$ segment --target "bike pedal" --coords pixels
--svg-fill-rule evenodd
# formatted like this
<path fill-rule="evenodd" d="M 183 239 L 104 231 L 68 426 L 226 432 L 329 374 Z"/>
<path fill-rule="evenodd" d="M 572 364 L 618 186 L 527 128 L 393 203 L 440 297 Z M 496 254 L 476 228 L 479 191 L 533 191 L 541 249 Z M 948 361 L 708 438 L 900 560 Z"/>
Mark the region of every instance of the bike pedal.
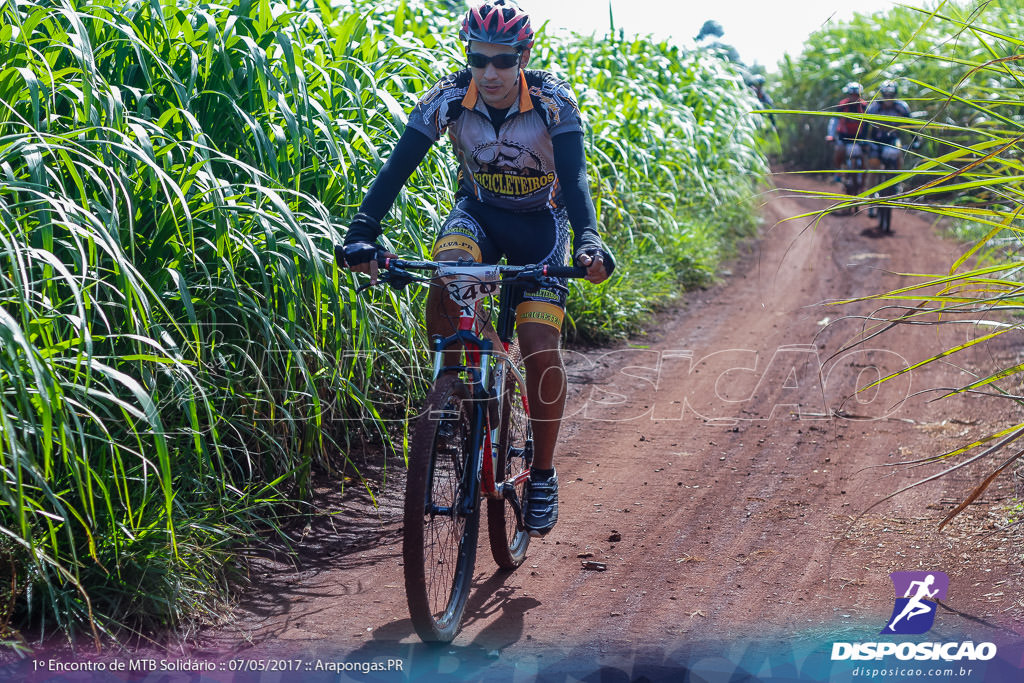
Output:
<path fill-rule="evenodd" d="M 504 500 L 506 497 L 506 488 L 511 486 L 506 482 L 496 484 L 495 491 L 490 493 L 482 491 L 482 497 L 484 497 L 493 500 Z"/>

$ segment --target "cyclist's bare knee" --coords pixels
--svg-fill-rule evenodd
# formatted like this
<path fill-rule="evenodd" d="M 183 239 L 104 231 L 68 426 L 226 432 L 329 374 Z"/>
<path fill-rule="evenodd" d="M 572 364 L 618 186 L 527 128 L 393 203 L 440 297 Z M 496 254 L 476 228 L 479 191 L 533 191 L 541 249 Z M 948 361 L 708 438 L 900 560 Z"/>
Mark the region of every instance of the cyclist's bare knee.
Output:
<path fill-rule="evenodd" d="M 433 286 L 428 293 L 426 309 L 426 323 L 428 334 L 446 336 L 452 334 L 458 326 L 460 311 L 454 301 L 439 288 Z M 458 261 L 479 262 L 472 252 L 459 248 L 449 248 L 435 252 L 433 258 L 438 261 Z M 478 332 L 485 337 L 491 340 L 495 347 L 500 348 L 500 340 L 492 325 L 488 321 Z M 447 282 L 457 278 L 441 278 Z"/>
<path fill-rule="evenodd" d="M 518 323 L 517 328 L 521 352 L 524 359 L 530 359 L 546 352 L 558 352 L 560 335 L 560 329 L 551 325 L 536 323 Z"/>

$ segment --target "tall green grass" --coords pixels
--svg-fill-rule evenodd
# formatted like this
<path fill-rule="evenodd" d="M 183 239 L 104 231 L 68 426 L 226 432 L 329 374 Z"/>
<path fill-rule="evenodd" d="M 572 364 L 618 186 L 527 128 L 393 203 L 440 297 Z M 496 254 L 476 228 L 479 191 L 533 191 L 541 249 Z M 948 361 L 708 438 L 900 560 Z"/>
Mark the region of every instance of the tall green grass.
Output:
<path fill-rule="evenodd" d="M 214 612 L 238 571 L 238 549 L 306 514 L 315 470 L 336 474 L 367 430 L 385 433 L 384 417 L 402 416 L 421 357 L 421 292 L 356 297 L 349 274 L 335 270 L 331 253 L 420 93 L 462 60 L 448 3 L 367 2 L 313 3 L 69 0 L 34 2 L 15 0 L 0 6 L 0 563 L 12 566 L 12 588 L 0 586 L 0 623 L 45 634 L 181 628 Z M 590 118 L 589 146 L 602 225 L 620 256 L 619 286 L 577 291 L 572 311 L 577 330 L 591 338 L 621 334 L 657 294 L 710 274 L 731 238 L 750 230 L 750 179 L 763 171 L 749 99 L 736 75 L 717 61 L 643 41 L 579 40 L 538 49 L 539 62 L 574 78 Z M 390 247 L 406 253 L 428 253 L 432 235 L 452 200 L 455 179 L 447 148 L 438 145 L 414 176 L 388 220 Z"/>
<path fill-rule="evenodd" d="M 684 289 L 708 282 L 737 239 L 755 233 L 756 217 L 753 200 L 768 171 L 762 148 L 763 121 L 750 113 L 757 105 L 735 65 L 705 51 L 685 51 L 668 43 L 641 38 L 625 39 L 611 35 L 540 47 L 540 60 L 573 84 L 590 119 L 588 156 L 602 232 L 624 266 L 601 287 L 576 286 L 568 311 L 587 339 L 607 339 L 637 329 L 646 312 Z"/>
<path fill-rule="evenodd" d="M 4 5 L 0 18 L 0 127 L 0 377 L 1 528 L 16 558 L 16 618 L 46 630 L 84 624 L 116 625 L 123 614 L 134 627 L 167 626 L 209 608 L 209 586 L 221 584 L 235 548 L 288 510 L 281 501 L 308 499 L 311 466 L 338 464 L 345 450 L 344 418 L 370 399 L 366 375 L 349 352 L 356 334 L 350 291 L 332 267 L 331 246 L 339 236 L 335 219 L 354 203 L 378 163 L 376 148 L 394 131 L 403 105 L 381 85 L 407 79 L 412 90 L 425 84 L 437 52 L 395 44 L 382 54 L 381 31 L 371 13 L 312 13 L 264 3 L 226 6 L 94 2 Z M 401 329 L 401 306 L 381 314 Z M 386 77 L 370 68 L 372 58 L 390 64 Z"/>
<path fill-rule="evenodd" d="M 900 74 L 904 87 L 916 94 L 910 103 L 924 115 L 896 122 L 928 141 L 922 152 L 908 156 L 909 170 L 885 181 L 890 184 L 904 182 L 905 192 L 886 198 L 895 207 L 916 210 L 950 222 L 966 241 L 962 254 L 951 263 L 947 272 L 906 274 L 906 285 L 895 291 L 870 293 L 858 300 L 884 303 L 865 339 L 905 324 L 973 324 L 977 332 L 967 341 L 918 361 L 890 378 L 934 363 L 957 359 L 960 352 L 995 343 L 1012 343 L 1024 328 L 1020 314 L 1024 301 L 1024 284 L 1020 254 L 1024 208 L 1024 113 L 1020 107 L 1024 97 L 1024 42 L 1019 37 L 1024 26 L 1024 4 L 1019 0 L 997 2 L 937 3 L 932 11 L 900 9 L 835 27 L 812 37 L 802 60 L 788 64 L 790 73 L 808 75 L 821 68 L 821 45 L 832 44 L 844 54 L 866 57 L 858 65 L 865 74 Z M 935 389 L 937 397 L 972 395 L 994 396 L 1007 400 L 1005 423 L 995 432 L 929 459 L 946 465 L 936 476 L 942 476 L 978 462 L 988 463 L 989 470 L 940 524 L 944 525 L 980 496 L 998 476 L 1021 466 L 1024 398 L 1020 391 L 1024 363 L 986 368 L 959 387 Z M 845 49 L 859 43 L 872 46 L 859 52 Z M 789 126 L 801 125 L 799 115 L 790 117 Z M 821 71 L 834 80 L 837 71 Z M 890 27 L 890 33 L 878 33 L 880 27 Z M 869 203 L 865 197 L 853 203 Z"/>

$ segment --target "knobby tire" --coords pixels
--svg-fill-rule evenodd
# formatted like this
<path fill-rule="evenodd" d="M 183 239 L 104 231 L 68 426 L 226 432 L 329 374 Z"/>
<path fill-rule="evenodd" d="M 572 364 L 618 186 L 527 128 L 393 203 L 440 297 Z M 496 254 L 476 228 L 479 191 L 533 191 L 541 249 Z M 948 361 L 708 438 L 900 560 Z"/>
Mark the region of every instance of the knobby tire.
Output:
<path fill-rule="evenodd" d="M 879 219 L 879 229 L 882 233 L 889 234 L 892 232 L 891 222 L 892 214 L 892 206 L 884 205 L 879 207 L 878 213 Z M 898 184 L 884 189 L 880 195 L 882 197 L 888 197 L 897 194 L 901 191 L 901 185 Z M 899 170 L 895 163 L 884 163 L 883 168 L 888 171 Z"/>
<path fill-rule="evenodd" d="M 528 443 L 532 445 L 532 432 L 522 397 L 526 396 L 526 386 L 506 365 L 504 369 L 504 384 L 501 398 L 497 466 L 494 476 L 498 485 L 523 471 L 529 466 L 532 454 L 527 451 Z M 500 500 L 487 499 L 487 524 L 492 556 L 500 568 L 510 570 L 520 567 L 525 558 L 530 538 L 526 530 L 522 527 L 510 500 L 504 498 Z M 523 374 L 524 370 L 517 343 L 510 347 L 510 360 Z M 514 499 L 519 507 L 524 503 L 525 481 L 515 488 Z"/>
<path fill-rule="evenodd" d="M 470 589 L 475 560 L 479 522 L 479 504 L 475 506 L 476 513 L 468 516 L 458 513 L 466 493 L 463 489 L 464 471 L 471 459 L 470 437 L 472 409 L 471 392 L 461 379 L 453 375 L 441 375 L 429 392 L 413 430 L 410 448 L 404 515 L 403 550 L 405 585 L 411 621 L 418 635 L 426 642 L 451 642 L 459 629 Z"/>

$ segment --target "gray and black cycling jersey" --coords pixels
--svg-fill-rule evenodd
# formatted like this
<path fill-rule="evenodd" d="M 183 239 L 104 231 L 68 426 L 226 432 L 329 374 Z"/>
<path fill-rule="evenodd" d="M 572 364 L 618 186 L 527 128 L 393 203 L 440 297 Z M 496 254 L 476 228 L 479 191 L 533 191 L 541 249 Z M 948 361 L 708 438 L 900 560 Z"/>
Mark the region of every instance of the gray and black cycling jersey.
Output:
<path fill-rule="evenodd" d="M 563 203 L 560 183 L 556 172 L 552 138 L 564 133 L 583 132 L 583 121 L 575 96 L 566 83 L 543 71 L 524 71 L 519 81 L 520 93 L 498 125 L 493 122 L 491 114 L 479 94 L 469 70 L 465 69 L 444 78 L 426 93 L 410 114 L 408 127 L 423 133 L 436 142 L 447 132 L 459 164 L 459 192 L 492 207 L 518 212 L 560 207 Z"/>
<path fill-rule="evenodd" d="M 891 106 L 885 106 L 881 100 L 876 100 L 869 105 L 865 113 L 869 115 L 875 115 L 910 118 L 909 106 L 902 100 L 891 101 Z M 876 141 L 891 142 L 900 136 L 901 130 L 884 124 L 880 122 L 871 122 L 871 139 Z"/>
<path fill-rule="evenodd" d="M 613 262 L 599 237 L 593 201 L 590 196 L 583 139 L 583 119 L 569 86 L 543 71 L 522 71 L 519 96 L 507 111 L 492 110 L 483 103 L 467 69 L 443 78 L 427 92 L 410 114 L 408 126 L 351 221 L 344 243 L 374 242 L 382 232 L 381 221 L 392 206 L 400 190 L 427 153 L 431 145 L 447 132 L 460 167 L 458 196 L 472 198 L 482 204 L 512 213 L 565 212 L 573 231 L 573 255 L 592 250 L 606 251 L 606 263 Z"/>

